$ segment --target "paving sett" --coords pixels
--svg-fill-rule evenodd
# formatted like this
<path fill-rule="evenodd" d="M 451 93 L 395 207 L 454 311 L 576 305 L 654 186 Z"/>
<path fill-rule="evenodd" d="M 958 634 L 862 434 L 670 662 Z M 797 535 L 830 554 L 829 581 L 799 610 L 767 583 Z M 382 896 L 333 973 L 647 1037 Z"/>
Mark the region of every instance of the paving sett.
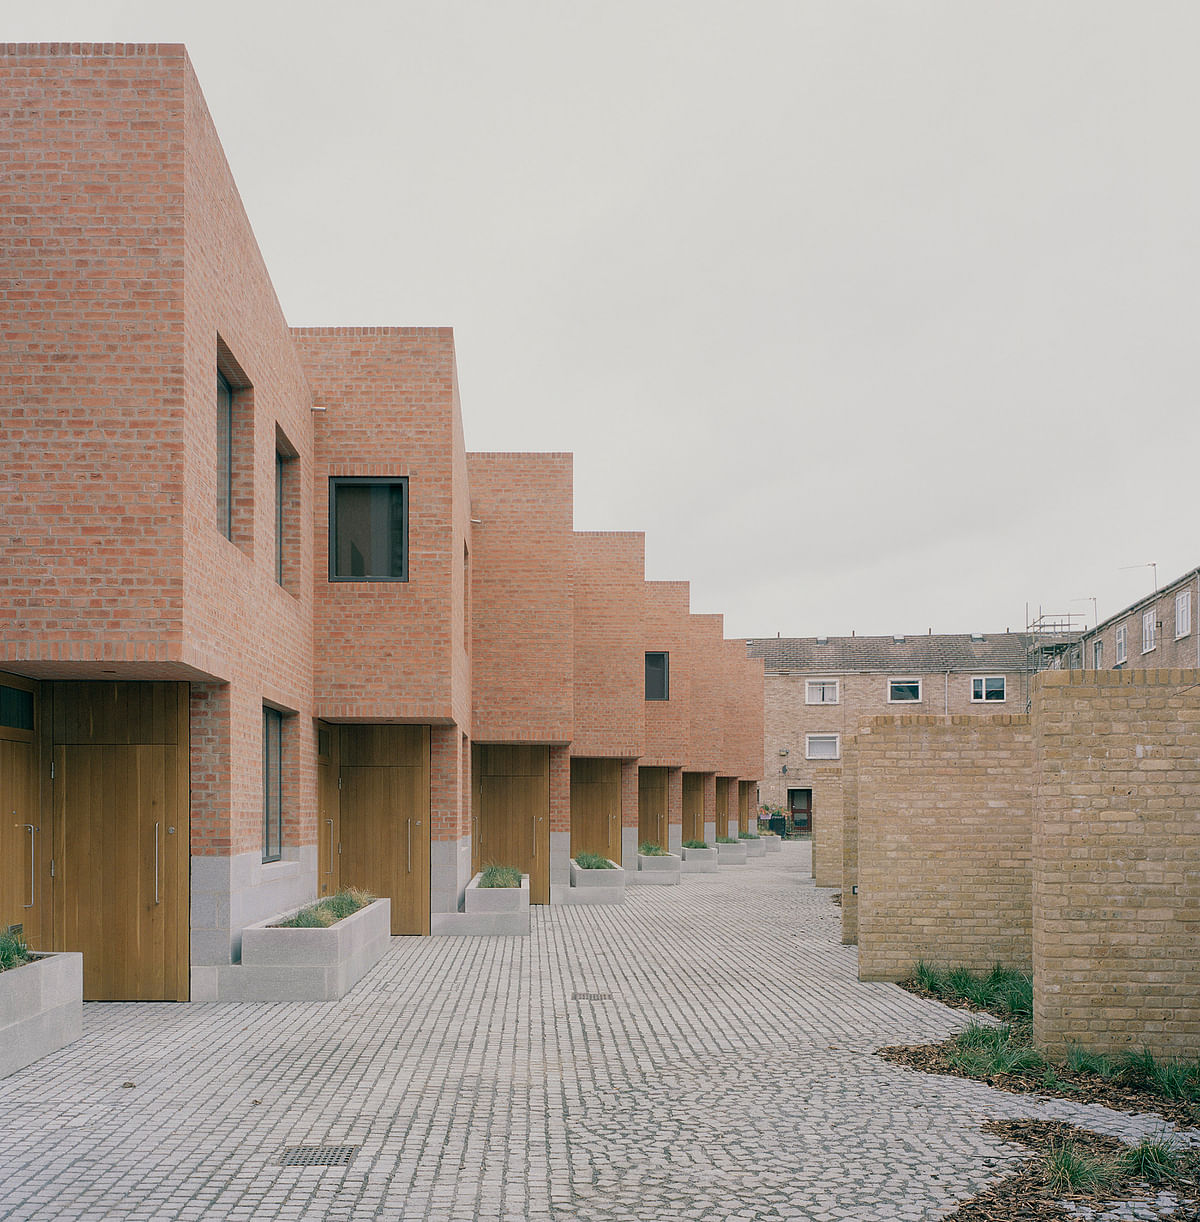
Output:
<path fill-rule="evenodd" d="M 94 1003 L 85 1007 L 83 1039 L 0 1083 L 0 1219 L 358 1219 L 517 1220 L 721 1219 L 918 1220 L 939 1218 L 1007 1171 L 1024 1151 L 979 1132 L 980 1123 L 999 1116 L 1062 1119 L 1128 1139 L 1164 1129 L 1158 1118 L 1127 1116 L 1096 1106 L 1010 1095 L 968 1081 L 930 1076 L 886 1064 L 871 1052 L 888 1043 L 940 1040 L 966 1023 L 967 1016 L 889 985 L 857 982 L 855 948 L 841 946 L 839 912 L 811 880 L 808 843 L 786 843 L 782 852 L 710 875 L 687 875 L 679 888 L 629 888 L 623 907 L 535 908 L 530 938 L 396 938 L 386 959 L 343 1002 L 195 1005 Z M 342 1165 L 282 1165 L 284 1149 L 297 1146 L 357 1146 Z"/>

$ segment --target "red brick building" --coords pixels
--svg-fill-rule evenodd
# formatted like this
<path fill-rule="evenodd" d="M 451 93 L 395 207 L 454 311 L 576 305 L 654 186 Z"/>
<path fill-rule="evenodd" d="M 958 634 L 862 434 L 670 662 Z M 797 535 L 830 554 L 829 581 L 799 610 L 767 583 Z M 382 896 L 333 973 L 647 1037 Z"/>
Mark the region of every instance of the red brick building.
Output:
<path fill-rule="evenodd" d="M 0 276 L 4 525 L 0 540 L 0 806 L 18 813 L 0 830 L 0 925 L 20 924 L 35 948 L 83 950 L 87 997 L 181 999 L 226 997 L 245 926 L 352 883 L 391 897 L 394 933 L 451 932 L 472 870 L 500 858 L 530 873 L 535 903 L 563 898 L 570 853 L 595 844 L 626 860 L 639 839 L 681 840 L 684 776 L 714 819 L 718 786 L 743 798 L 761 771 L 762 663 L 736 664 L 717 617 L 690 615 L 687 583 L 645 582 L 642 536 L 575 532 L 569 454 L 468 454 L 463 434 L 452 332 L 443 328 L 288 328 L 189 61 L 181 46 L 52 45 L 0 48 L 5 263 Z"/>

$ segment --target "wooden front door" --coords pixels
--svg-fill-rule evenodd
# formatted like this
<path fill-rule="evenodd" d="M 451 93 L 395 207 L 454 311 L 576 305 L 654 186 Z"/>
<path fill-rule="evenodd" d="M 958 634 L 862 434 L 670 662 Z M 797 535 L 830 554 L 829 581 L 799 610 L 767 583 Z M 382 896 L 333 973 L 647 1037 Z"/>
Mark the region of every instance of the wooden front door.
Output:
<path fill-rule="evenodd" d="M 187 1000 L 189 993 L 189 774 L 188 685 L 178 683 L 54 683 L 51 692 L 55 880 L 54 915 L 56 949 L 83 953 L 84 997 L 90 1000 Z"/>
<path fill-rule="evenodd" d="M 682 839 L 685 843 L 690 840 L 705 840 L 703 808 L 703 774 L 684 772 L 682 776 L 683 796 Z"/>
<path fill-rule="evenodd" d="M 639 843 L 655 843 L 665 850 L 669 850 L 668 835 L 668 770 L 664 767 L 645 766 L 638 769 L 639 797 Z"/>
<path fill-rule="evenodd" d="M 341 887 L 359 887 L 391 900 L 392 934 L 397 935 L 430 933 L 430 739 L 428 726 L 390 725 L 347 725 L 340 727 L 340 812 L 336 827 L 340 828 L 341 859 L 339 869 Z"/>
<path fill-rule="evenodd" d="M 716 836 L 729 836 L 730 808 L 730 783 L 729 778 L 716 777 Z"/>
<path fill-rule="evenodd" d="M 482 745 L 473 748 L 477 837 L 476 870 L 490 864 L 514 866 L 529 875 L 530 903 L 549 904 L 549 747 L 533 745 Z"/>
<path fill-rule="evenodd" d="M 738 785 L 738 826 L 740 832 L 749 832 L 758 828 L 750 829 L 750 798 L 751 782 L 741 781 Z"/>
<path fill-rule="evenodd" d="M 339 776 L 340 734 L 338 727 L 317 722 L 318 880 L 319 896 L 335 895 L 340 889 L 340 865 L 341 857 Z"/>
<path fill-rule="evenodd" d="M 32 733 L 23 741 L 0 726 L 0 931 L 18 925 L 27 945 L 36 950 L 52 950 L 50 933 L 49 866 L 51 838 L 44 832 L 38 797 L 37 752 Z"/>
<path fill-rule="evenodd" d="M 582 852 L 598 853 L 621 865 L 621 763 L 617 759 L 581 758 L 571 760 L 571 856 Z"/>

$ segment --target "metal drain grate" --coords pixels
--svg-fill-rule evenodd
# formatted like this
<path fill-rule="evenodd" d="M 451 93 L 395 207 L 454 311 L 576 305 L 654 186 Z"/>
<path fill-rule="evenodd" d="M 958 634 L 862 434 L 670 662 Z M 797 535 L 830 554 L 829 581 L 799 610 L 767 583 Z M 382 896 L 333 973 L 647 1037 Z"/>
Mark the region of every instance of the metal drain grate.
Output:
<path fill-rule="evenodd" d="M 613 999 L 613 995 L 608 992 L 576 992 L 572 994 L 572 1000 L 581 1001 L 607 1001 Z"/>
<path fill-rule="evenodd" d="M 329 1166 L 350 1164 L 360 1147 L 356 1145 L 323 1145 L 319 1146 L 296 1146 L 284 1147 L 279 1161 L 285 1166 L 303 1166 L 316 1165 Z"/>

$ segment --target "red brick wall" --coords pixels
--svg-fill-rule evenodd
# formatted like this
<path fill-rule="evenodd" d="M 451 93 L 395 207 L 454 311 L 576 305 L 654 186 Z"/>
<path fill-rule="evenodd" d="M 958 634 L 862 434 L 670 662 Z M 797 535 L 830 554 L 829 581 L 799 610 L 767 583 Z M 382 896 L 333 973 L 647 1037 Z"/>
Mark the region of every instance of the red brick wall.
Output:
<path fill-rule="evenodd" d="M 316 411 L 316 483 L 314 500 L 315 678 L 318 715 L 336 719 L 466 723 L 469 676 L 464 628 L 463 550 L 469 526 L 453 338 L 449 328 L 320 328 L 292 332 L 314 388 Z M 336 476 L 407 476 L 409 481 L 409 579 L 404 582 L 332 582 L 328 581 L 329 478 Z"/>
<path fill-rule="evenodd" d="M 644 652 L 669 652 L 669 701 L 645 701 L 645 749 L 640 763 L 644 766 L 680 767 L 688 758 L 688 737 L 690 725 L 690 668 L 689 584 L 685 582 L 666 582 L 653 581 L 645 583 L 645 623 Z"/>
<path fill-rule="evenodd" d="M 474 453 L 467 456 L 474 526 L 472 605 L 473 628 L 474 740 L 482 742 L 570 742 L 573 729 L 573 626 L 572 575 L 575 544 L 572 523 L 572 460 L 569 454 Z"/>
<path fill-rule="evenodd" d="M 717 772 L 723 753 L 723 718 L 725 710 L 726 678 L 724 659 L 723 616 L 706 614 L 689 616 L 688 672 L 690 679 L 688 714 L 689 720 L 687 765 L 690 771 Z"/>
<path fill-rule="evenodd" d="M 637 533 L 576 533 L 574 539 L 574 735 L 571 753 L 576 756 L 633 758 L 642 755 L 645 727 L 643 623 L 644 579 L 644 535 Z"/>

